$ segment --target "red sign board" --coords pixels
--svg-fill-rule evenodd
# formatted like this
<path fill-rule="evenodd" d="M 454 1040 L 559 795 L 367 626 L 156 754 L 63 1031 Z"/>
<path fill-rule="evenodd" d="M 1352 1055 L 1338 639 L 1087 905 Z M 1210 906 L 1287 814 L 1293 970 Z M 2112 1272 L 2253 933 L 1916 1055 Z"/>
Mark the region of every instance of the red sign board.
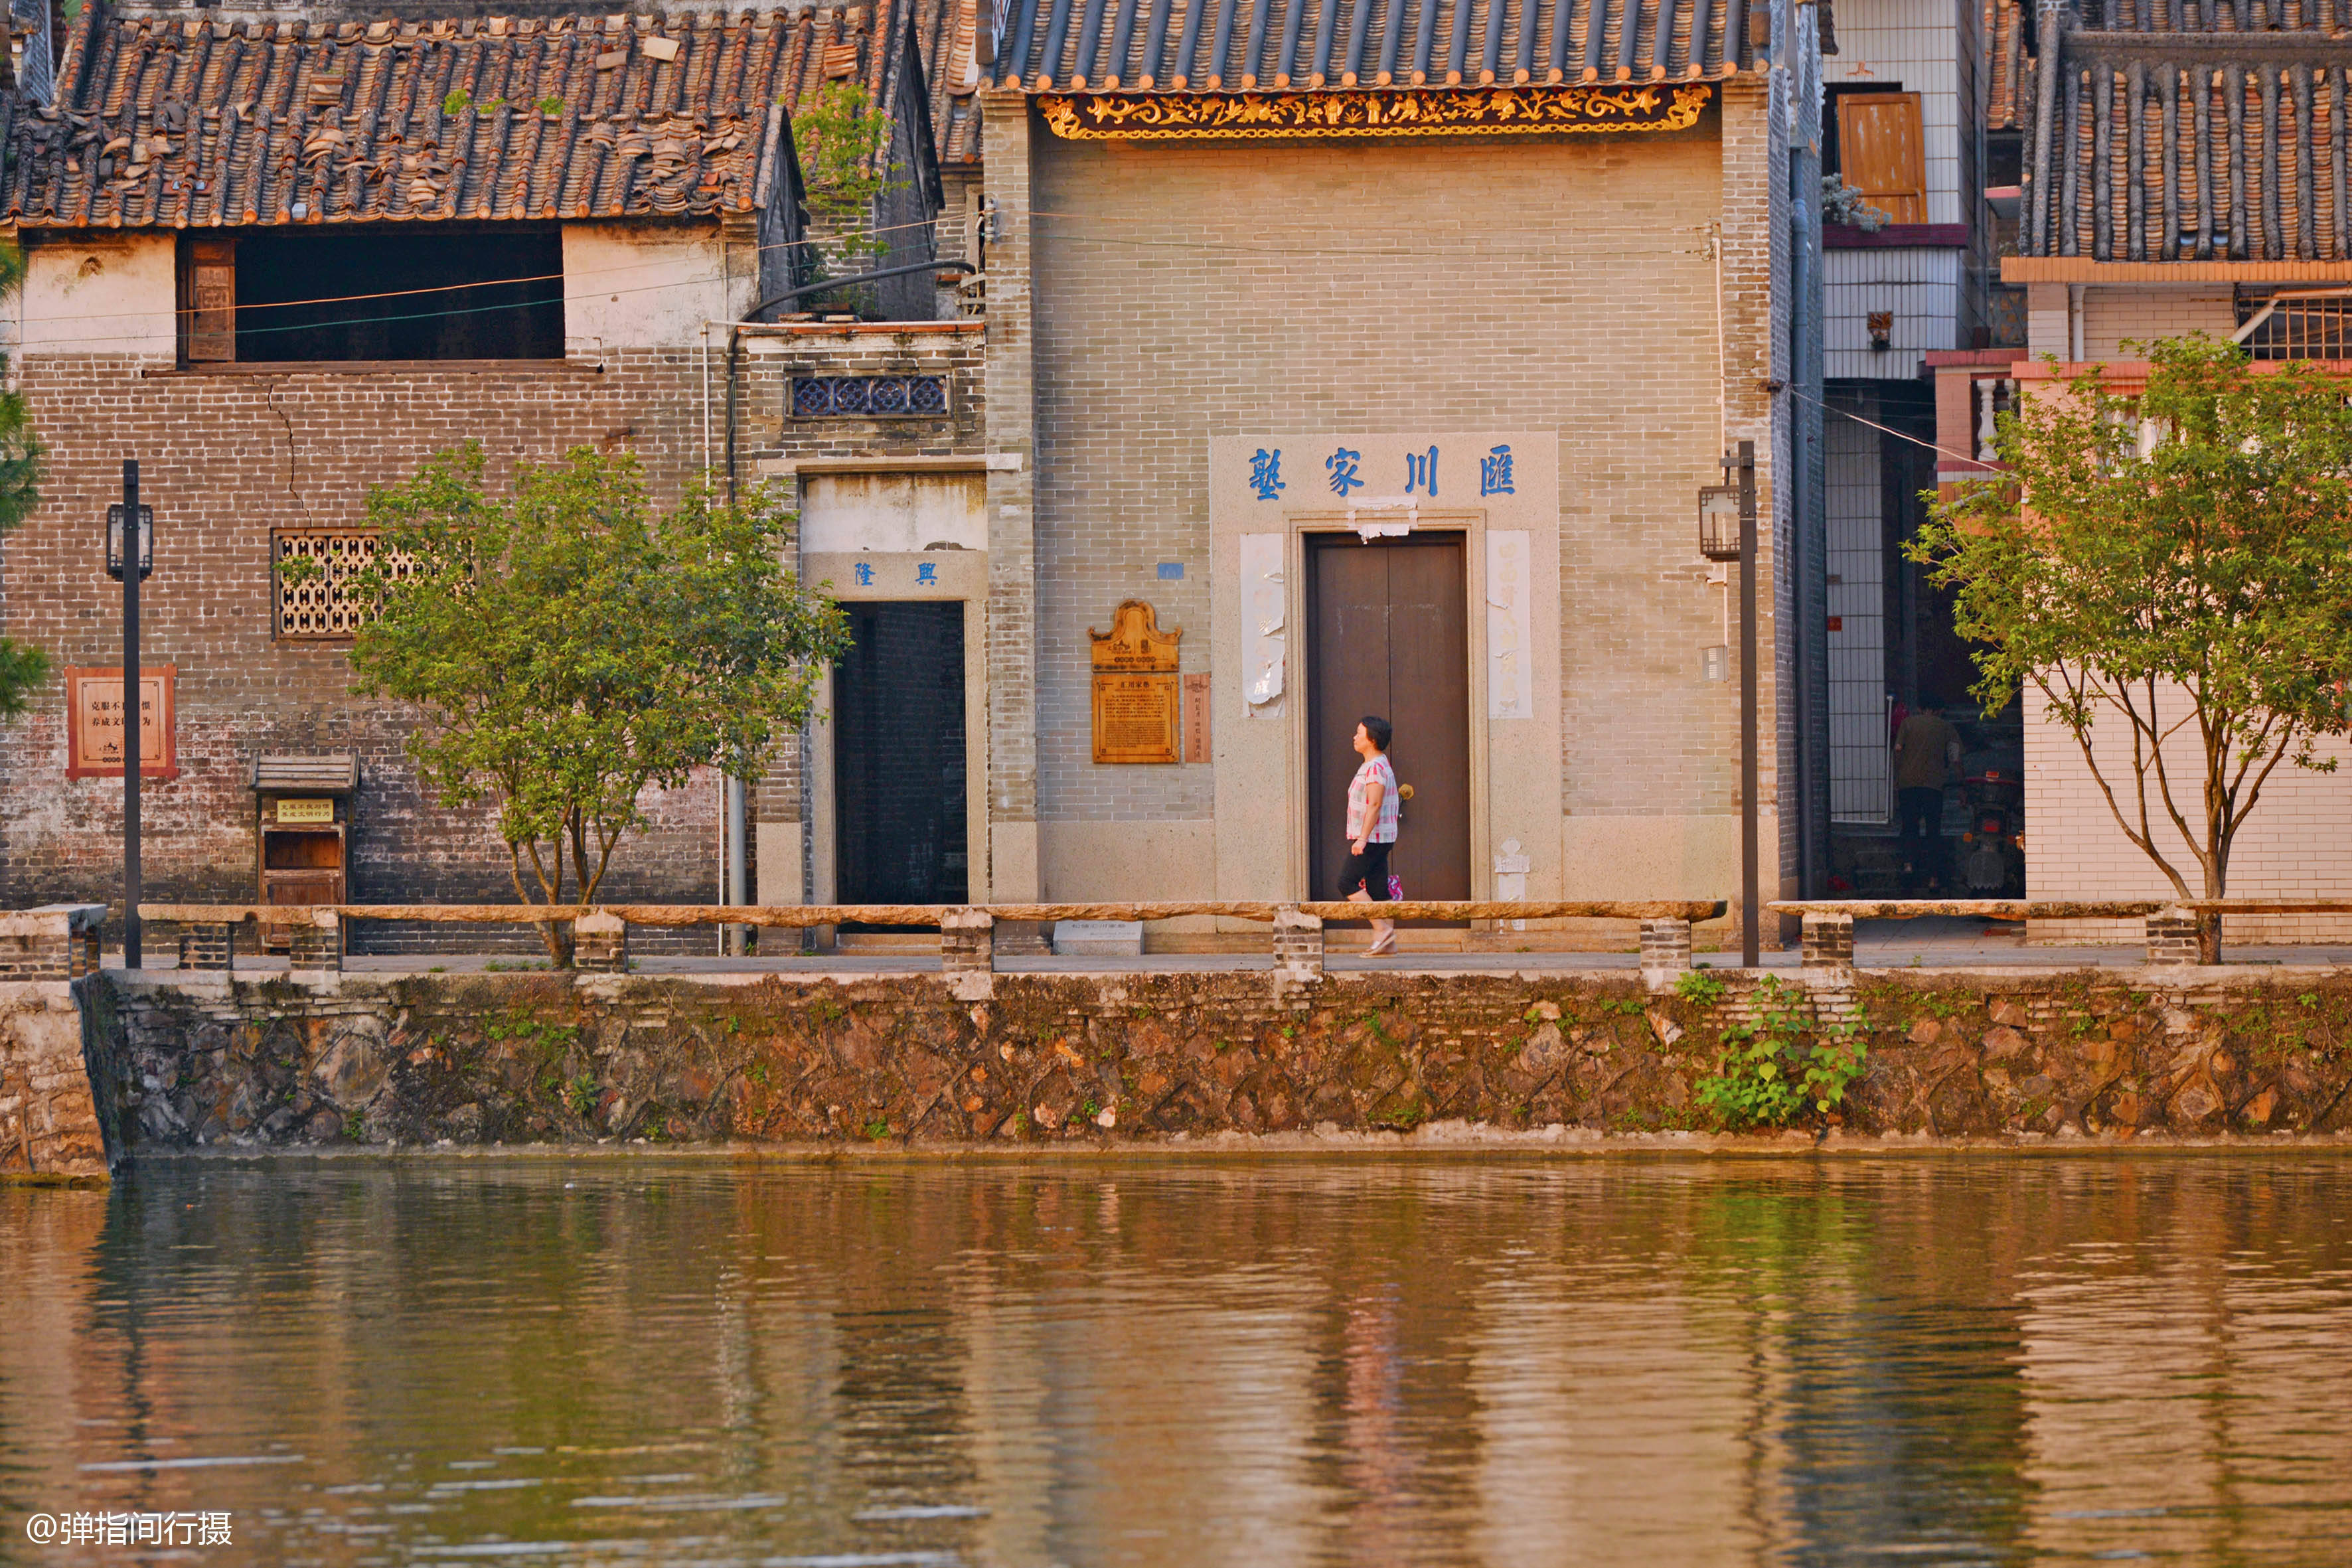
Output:
<path fill-rule="evenodd" d="M 123 771 L 123 681 L 121 668 L 67 669 L 66 674 L 69 731 L 68 778 L 121 777 Z M 175 699 L 176 666 L 142 668 L 141 678 L 141 773 L 142 777 L 176 778 Z"/>

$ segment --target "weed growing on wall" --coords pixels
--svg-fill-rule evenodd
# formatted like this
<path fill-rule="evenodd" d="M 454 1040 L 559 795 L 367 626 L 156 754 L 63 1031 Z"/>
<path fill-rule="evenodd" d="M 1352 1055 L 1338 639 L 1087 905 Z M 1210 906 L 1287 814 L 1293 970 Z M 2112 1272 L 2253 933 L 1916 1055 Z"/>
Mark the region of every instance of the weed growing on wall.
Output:
<path fill-rule="evenodd" d="M 20 391 L 0 389 L 0 534 L 16 527 L 38 505 L 41 449 L 32 429 L 27 404 Z M 51 665 L 44 651 L 0 636 L 0 719 L 12 718 L 23 712 L 34 689 L 47 679 Z M 20 286 L 24 274 L 23 257 L 16 243 L 0 244 L 0 299 L 5 299 Z M 0 377 L 5 377 L 8 364 L 5 355 L 0 355 Z"/>
<path fill-rule="evenodd" d="M 1862 1074 L 1866 1058 L 1862 1026 L 1856 1019 L 1819 1026 L 1808 1016 L 1801 993 L 1767 976 L 1754 995 L 1762 1014 L 1759 1019 L 1726 1027 L 1713 1072 L 1696 1085 L 1696 1100 L 1722 1124 L 1730 1129 L 1786 1126 L 1809 1111 L 1825 1116 L 1842 1104 L 1846 1088 Z"/>

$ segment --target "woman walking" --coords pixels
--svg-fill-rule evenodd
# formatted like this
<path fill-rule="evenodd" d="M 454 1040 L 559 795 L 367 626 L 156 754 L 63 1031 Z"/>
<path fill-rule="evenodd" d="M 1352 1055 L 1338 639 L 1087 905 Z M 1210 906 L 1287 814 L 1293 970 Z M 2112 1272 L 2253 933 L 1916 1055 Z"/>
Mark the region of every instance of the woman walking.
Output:
<path fill-rule="evenodd" d="M 1349 785 L 1347 820 L 1349 854 L 1340 878 L 1341 894 L 1350 901 L 1391 900 L 1389 858 L 1399 826 L 1398 785 L 1387 754 L 1393 731 L 1388 721 L 1376 716 L 1365 716 L 1353 733 L 1352 748 L 1364 759 Z M 1395 923 L 1377 919 L 1371 922 L 1374 938 L 1367 955 L 1381 955 L 1395 951 Z"/>

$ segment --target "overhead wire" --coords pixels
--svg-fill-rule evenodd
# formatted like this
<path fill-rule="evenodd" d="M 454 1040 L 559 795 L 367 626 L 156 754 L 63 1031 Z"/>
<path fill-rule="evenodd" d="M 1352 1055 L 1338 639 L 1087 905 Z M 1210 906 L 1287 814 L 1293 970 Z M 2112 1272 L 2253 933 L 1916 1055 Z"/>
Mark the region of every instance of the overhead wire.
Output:
<path fill-rule="evenodd" d="M 565 281 L 644 270 L 650 263 L 633 263 L 625 266 L 388 290 L 369 291 L 239 305 L 235 310 L 241 312 L 363 302 L 541 282 Z M 1361 247 L 1233 245 L 1213 240 L 1092 235 L 1075 237 L 1088 243 L 1129 245 L 1141 247 L 1306 258 L 1355 257 L 1407 252 L 1369 251 Z M 277 326 L 237 328 L 241 335 L 481 313 L 557 302 L 541 300 Z M 748 247 L 749 254 L 846 239 L 866 239 L 911 229 L 936 228 L 936 219 L 866 226 L 835 236 L 776 242 Z M 617 289 L 604 286 L 562 296 L 563 301 L 669 289 L 706 287 L 721 279 L 703 276 Z M 1031 216 L 1115 226 L 1140 226 L 1156 220 L 1106 215 L 1071 214 L 1034 210 Z M 1644 255 L 1706 254 L 1705 247 L 1630 247 L 1618 243 L 1579 254 Z M 41 318 L 45 323 L 137 320 L 164 311 L 118 310 Z M 45 337 L 44 345 L 143 341 L 152 333 Z M 1491 256 L 1497 251 L 1490 234 L 1475 248 Z M 176 307 L 169 313 L 176 317 L 194 315 L 194 307 Z M 1542 247 L 1552 254 L 1566 254 L 1554 243 Z"/>
<path fill-rule="evenodd" d="M 1958 452 L 1880 423 L 1817 398 L 1793 386 L 1786 386 L 1790 395 L 1822 409 L 1955 460 L 1974 464 L 1983 462 L 1979 458 Z"/>

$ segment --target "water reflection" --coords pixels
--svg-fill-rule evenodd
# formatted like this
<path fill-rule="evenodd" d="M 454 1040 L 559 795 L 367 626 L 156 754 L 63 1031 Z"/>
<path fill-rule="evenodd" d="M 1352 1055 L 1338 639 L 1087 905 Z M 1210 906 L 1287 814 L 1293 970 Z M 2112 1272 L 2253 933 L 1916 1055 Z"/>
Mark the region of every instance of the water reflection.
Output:
<path fill-rule="evenodd" d="M 2021 1563 L 2137 1557 L 2200 1563 L 2352 1561 L 2352 1424 L 2337 1392 L 2352 1330 L 2347 1157 L 2285 1154 L 2074 1159 L 1677 1160 L 809 1165 L 591 1160 L 206 1163 L 144 1169 L 109 1194 L 0 1189 L 0 1561 L 89 1561 L 89 1552 L 26 1544 L 29 1512 L 230 1510 L 237 1543 L 184 1562 L 1088 1564 Z"/>

